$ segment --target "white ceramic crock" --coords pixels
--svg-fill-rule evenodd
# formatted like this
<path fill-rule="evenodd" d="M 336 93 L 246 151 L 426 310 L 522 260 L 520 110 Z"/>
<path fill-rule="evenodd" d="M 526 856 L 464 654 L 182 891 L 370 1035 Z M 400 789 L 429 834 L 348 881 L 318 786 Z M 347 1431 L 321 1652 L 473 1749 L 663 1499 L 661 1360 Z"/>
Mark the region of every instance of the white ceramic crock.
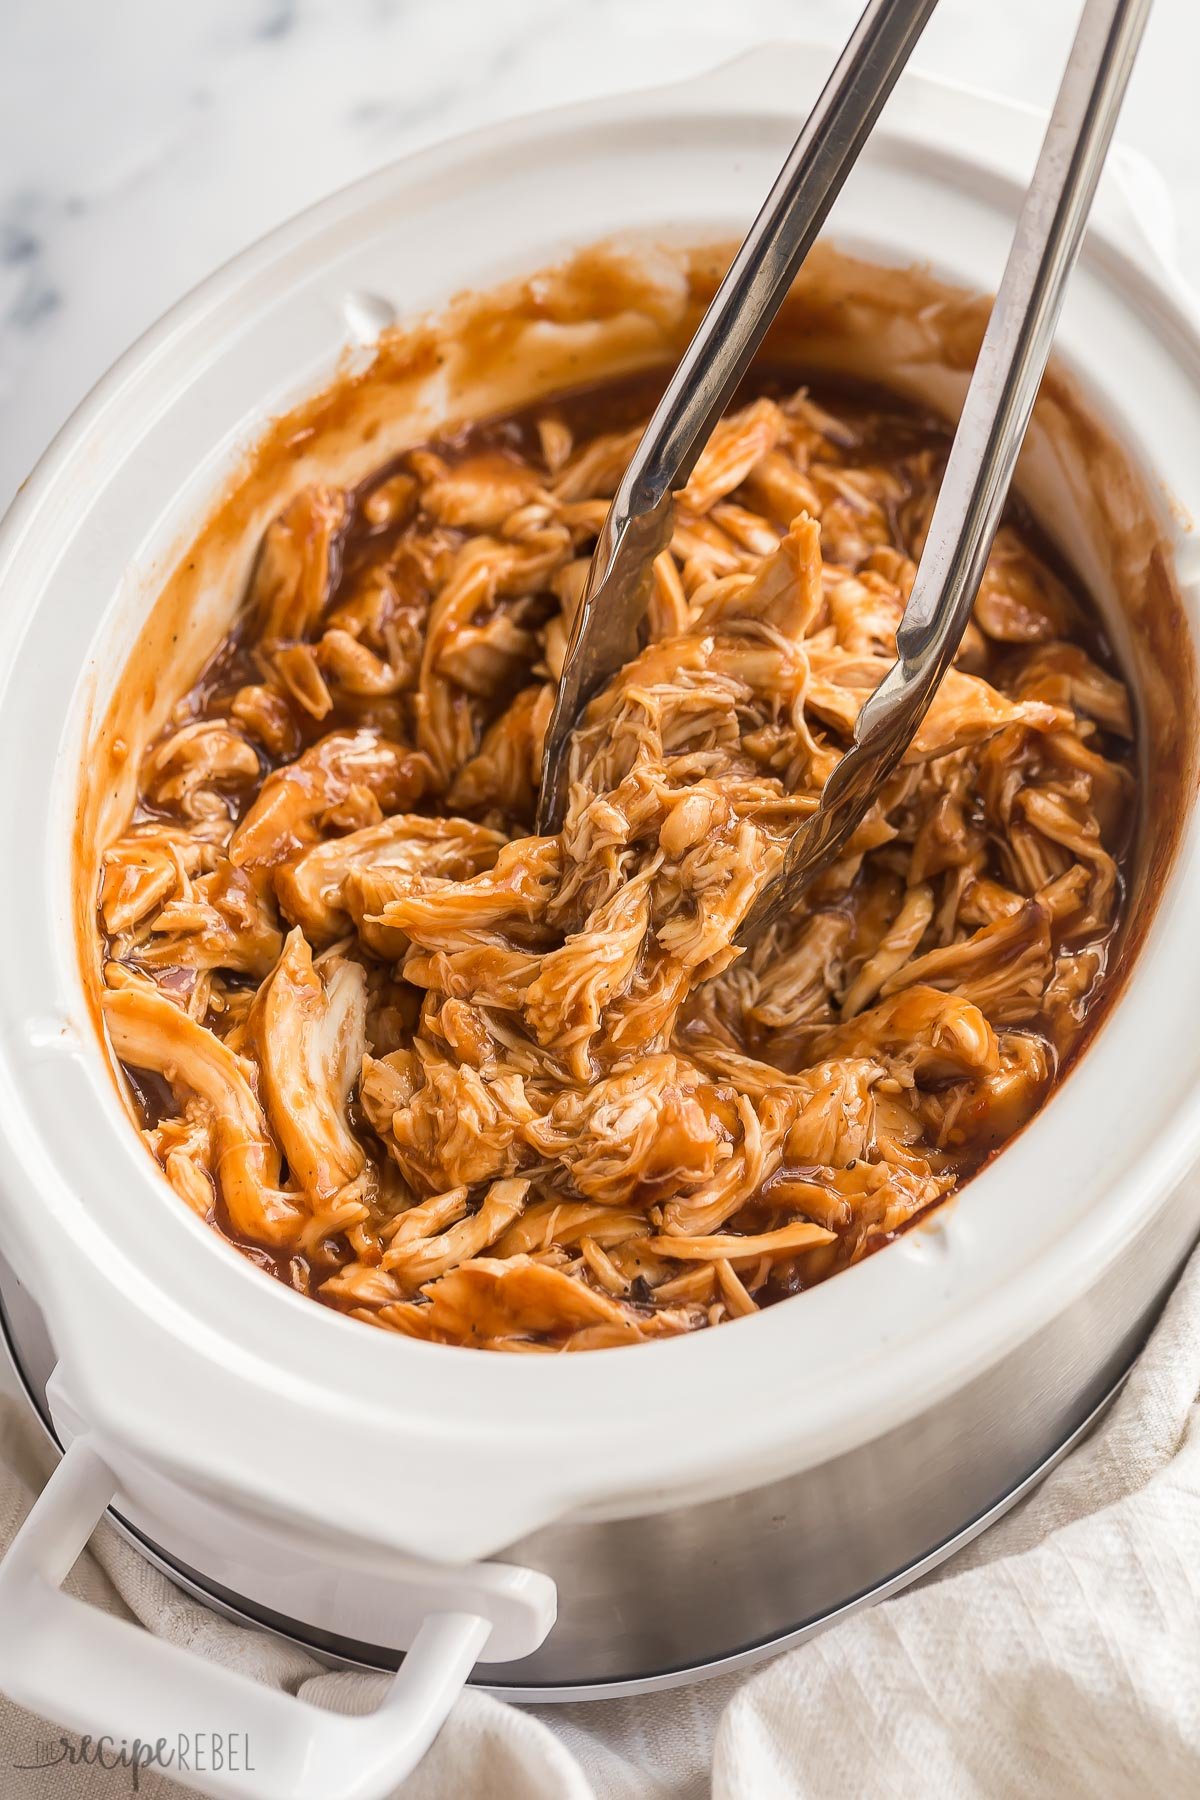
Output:
<path fill-rule="evenodd" d="M 0 1203 L 6 1255 L 43 1315 L 58 1355 L 54 1424 L 74 1446 L 0 1580 L 7 1606 L 0 1684 L 26 1704 L 73 1727 L 153 1737 L 202 1724 L 257 1732 L 258 1773 L 204 1778 L 210 1791 L 257 1797 L 383 1795 L 420 1753 L 475 1660 L 523 1658 L 553 1629 L 554 1587 L 545 1573 L 487 1559 L 557 1521 L 638 1519 L 789 1479 L 882 1438 L 965 1390 L 1094 1292 L 1161 1215 L 1200 1150 L 1197 918 L 1200 907 L 1200 846 L 1189 818 L 1132 980 L 1093 1046 L 1038 1119 L 934 1224 L 796 1301 L 697 1337 L 569 1358 L 483 1356 L 372 1332 L 267 1280 L 174 1200 L 129 1125 L 85 1008 L 72 933 L 71 847 L 81 765 L 93 726 L 162 577 L 265 420 L 327 381 L 341 352 L 392 307 L 405 317 L 629 229 L 683 243 L 737 237 L 754 211 L 831 62 L 828 51 L 776 45 L 696 82 L 507 125 L 420 155 L 340 193 L 252 248 L 189 297 L 119 363 L 63 431 L 15 503 L 0 536 L 0 944 Z M 1060 354 L 1159 488 L 1193 630 L 1200 569 L 1184 516 L 1200 510 L 1200 322 L 1171 262 L 1168 207 L 1149 173 L 1119 156 L 1105 181 L 1060 334 Z M 80 1612 L 55 1586 L 114 1491 L 126 1518 L 237 1593 L 365 1640 L 414 1649 L 383 1712 L 366 1721 L 333 1720 Z M 995 285 L 1041 125 L 1019 109 L 906 77 L 832 216 L 833 240 L 889 264 L 921 259 L 970 290 Z M 1148 1291 L 1159 1291 L 1197 1225 L 1186 1209 Z M 1086 576 L 1101 581 L 1066 515 L 1049 521 Z"/>

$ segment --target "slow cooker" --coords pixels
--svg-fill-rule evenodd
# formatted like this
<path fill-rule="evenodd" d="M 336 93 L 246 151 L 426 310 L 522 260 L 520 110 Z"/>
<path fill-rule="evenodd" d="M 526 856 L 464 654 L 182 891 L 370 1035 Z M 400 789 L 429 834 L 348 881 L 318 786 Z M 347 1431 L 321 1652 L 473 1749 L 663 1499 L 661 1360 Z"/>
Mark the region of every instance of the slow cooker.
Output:
<path fill-rule="evenodd" d="M 172 311 L 101 383 L 52 446 L 7 516 L 0 541 L 0 734 L 8 776 L 0 796 L 0 1120 L 4 1330 L 31 1402 L 66 1455 L 0 1569 L 0 1686 L 19 1703 L 72 1729 L 153 1740 L 195 1726 L 253 1734 L 256 1768 L 191 1778 L 211 1793 L 366 1800 L 389 1793 L 425 1749 L 467 1678 L 513 1700 L 581 1699 L 691 1680 L 775 1651 L 928 1570 L 1015 1501 L 1084 1430 L 1127 1371 L 1200 1227 L 1200 1202 L 1185 1178 L 1200 1151 L 1195 669 L 1200 563 L 1188 516 L 1200 505 L 1200 314 L 1172 265 L 1169 205 L 1151 170 L 1118 152 L 1103 185 L 1020 476 L 1024 497 L 1096 595 L 1137 689 L 1149 775 L 1131 972 L 1095 1040 L 1031 1126 L 930 1222 L 815 1291 L 719 1331 L 579 1357 L 488 1356 L 374 1333 L 271 1282 L 176 1201 L 132 1129 L 90 1005 L 77 880 L 126 791 L 137 745 L 112 733 L 109 704 L 163 586 L 180 602 L 147 661 L 132 733 L 161 722 L 174 666 L 194 665 L 226 626 L 238 592 L 228 573 L 269 513 L 238 472 L 268 423 L 339 379 L 371 400 L 376 339 L 398 322 L 412 356 L 391 355 L 391 397 L 368 444 L 352 412 L 288 441 L 298 467 L 353 473 L 467 401 L 467 371 L 415 351 L 480 312 L 471 299 L 595 245 L 642 272 L 636 305 L 608 306 L 601 338 L 612 367 L 635 367 L 674 347 L 686 313 L 672 299 L 681 246 L 728 244 L 746 225 L 821 83 L 829 53 L 787 42 L 692 82 L 508 124 L 403 161 L 336 195 L 248 250 Z M 965 387 L 981 306 L 930 296 L 988 292 L 999 274 L 1042 127 L 1035 114 L 910 75 L 900 85 L 830 221 L 814 358 L 846 359 L 952 413 Z M 146 1554 L 210 1604 L 343 1661 L 397 1672 L 376 1714 L 341 1719 L 202 1661 L 62 1595 L 60 1582 L 105 1510 Z M 597 321 L 559 305 L 514 345 L 492 334 L 499 385 L 554 384 Z M 204 556 L 184 556 L 207 518 Z"/>

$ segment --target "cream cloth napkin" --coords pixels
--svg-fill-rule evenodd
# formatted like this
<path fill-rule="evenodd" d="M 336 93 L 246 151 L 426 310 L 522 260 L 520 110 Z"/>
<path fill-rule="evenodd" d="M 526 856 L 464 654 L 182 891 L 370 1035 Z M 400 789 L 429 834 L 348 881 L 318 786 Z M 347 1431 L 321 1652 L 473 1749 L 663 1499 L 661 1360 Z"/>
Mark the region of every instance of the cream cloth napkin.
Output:
<path fill-rule="evenodd" d="M 1200 1252 L 1190 1264 L 1118 1402 L 1095 1433 L 1021 1506 L 938 1575 L 750 1673 L 647 1698 L 520 1710 L 471 1691 L 463 1695 L 436 1744 L 402 1791 L 403 1800 L 688 1800 L 710 1793 L 722 1800 L 896 1796 L 961 1800 L 1200 1795 Z M 323 1672 L 308 1655 L 222 1621 L 178 1592 L 104 1527 L 71 1577 L 75 1592 L 187 1647 L 343 1712 L 369 1711 L 381 1693 L 382 1677 Z M 0 1701 L 0 1794 L 7 1800 L 115 1800 L 129 1790 L 129 1774 L 84 1767 L 24 1768 L 59 1731 Z M 7 1543 L 49 1469 L 37 1433 L 11 1405 L 0 1417 L 0 1541 Z M 180 1791 L 147 1770 L 139 1791 L 158 1800 Z"/>

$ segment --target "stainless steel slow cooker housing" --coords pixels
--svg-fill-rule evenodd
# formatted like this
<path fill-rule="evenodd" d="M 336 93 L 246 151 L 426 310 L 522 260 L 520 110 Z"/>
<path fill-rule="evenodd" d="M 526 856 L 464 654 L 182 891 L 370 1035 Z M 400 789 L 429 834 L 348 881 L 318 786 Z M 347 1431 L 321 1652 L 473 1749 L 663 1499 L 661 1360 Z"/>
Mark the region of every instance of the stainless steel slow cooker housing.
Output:
<path fill-rule="evenodd" d="M 388 1716 L 331 1747 L 298 1702 L 234 1684 L 211 1690 L 225 1717 L 259 1719 L 276 1761 L 219 1792 L 382 1794 L 419 1752 L 478 1653 L 477 1680 L 513 1697 L 578 1697 L 691 1677 L 783 1642 L 926 1567 L 1002 1509 L 1071 1438 L 1121 1378 L 1200 1227 L 1200 1202 L 1185 1178 L 1200 1149 L 1197 917 L 1200 855 L 1194 816 L 1171 819 L 1136 968 L 1095 1042 L 1034 1124 L 929 1225 L 803 1298 L 698 1337 L 567 1358 L 485 1356 L 391 1337 L 298 1299 L 233 1252 L 173 1198 L 130 1127 L 88 1007 L 76 952 L 72 861 L 98 723 L 157 591 L 265 421 L 321 387 L 346 351 L 364 359 L 375 331 L 615 234 L 679 244 L 736 238 L 816 92 L 828 55 L 784 44 L 682 86 L 510 124 L 403 162 L 338 195 L 249 250 L 184 302 L 114 369 L 55 443 L 9 515 L 0 538 L 0 735 L 9 774 L 1 792 L 0 1193 L 14 1350 L 40 1397 L 51 1359 L 48 1410 L 72 1460 L 42 1522 L 0 1573 L 11 1619 L 0 1654 L 0 1687 L 76 1728 L 154 1731 L 198 1666 L 154 1644 L 123 1683 L 109 1670 L 111 1642 L 50 1604 L 65 1556 L 107 1504 L 204 1592 L 336 1652 L 387 1667 L 421 1635 Z M 1144 576 L 1169 591 L 1163 545 L 1175 564 L 1181 637 L 1177 669 L 1152 666 L 1120 610 L 1077 499 L 1089 471 L 1065 467 L 1044 429 L 1022 467 L 1027 497 L 1107 607 L 1114 634 L 1148 682 L 1175 686 L 1181 790 L 1196 791 L 1192 659 L 1200 562 L 1184 520 L 1200 503 L 1200 322 L 1171 262 L 1163 197 L 1147 171 L 1120 157 L 1105 182 L 1060 335 L 1060 358 L 1127 455 L 1133 514 L 1153 517 Z M 834 242 L 888 266 L 921 260 L 970 291 L 994 285 L 1041 131 L 1038 119 L 1000 103 L 906 77 L 832 217 Z M 905 384 L 953 406 L 964 372 L 913 366 Z M 228 584 L 195 610 L 195 645 L 213 641 L 237 596 Z"/>

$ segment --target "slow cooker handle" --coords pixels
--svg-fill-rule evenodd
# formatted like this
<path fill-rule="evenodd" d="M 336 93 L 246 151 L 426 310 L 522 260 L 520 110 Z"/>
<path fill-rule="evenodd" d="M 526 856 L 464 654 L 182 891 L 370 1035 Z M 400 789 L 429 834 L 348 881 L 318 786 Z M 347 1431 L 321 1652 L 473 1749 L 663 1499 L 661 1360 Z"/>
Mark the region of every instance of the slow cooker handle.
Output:
<path fill-rule="evenodd" d="M 0 1563 L 0 1687 L 13 1701 L 80 1734 L 107 1734 L 113 1746 L 187 1787 L 233 1800 L 384 1800 L 415 1767 L 439 1731 L 493 1628 L 481 1613 L 450 1611 L 427 1615 L 378 1709 L 363 1717 L 341 1717 L 165 1642 L 141 1628 L 62 1593 L 61 1585 L 117 1491 L 113 1473 L 85 1437 L 74 1440 Z M 199 1735 L 207 1746 L 222 1739 L 226 1767 L 185 1768 L 155 1757 L 156 1744 L 174 1752 L 181 1738 L 194 1744 Z M 553 1584 L 536 1576 L 528 1602 L 530 1651 L 553 1622 Z"/>

